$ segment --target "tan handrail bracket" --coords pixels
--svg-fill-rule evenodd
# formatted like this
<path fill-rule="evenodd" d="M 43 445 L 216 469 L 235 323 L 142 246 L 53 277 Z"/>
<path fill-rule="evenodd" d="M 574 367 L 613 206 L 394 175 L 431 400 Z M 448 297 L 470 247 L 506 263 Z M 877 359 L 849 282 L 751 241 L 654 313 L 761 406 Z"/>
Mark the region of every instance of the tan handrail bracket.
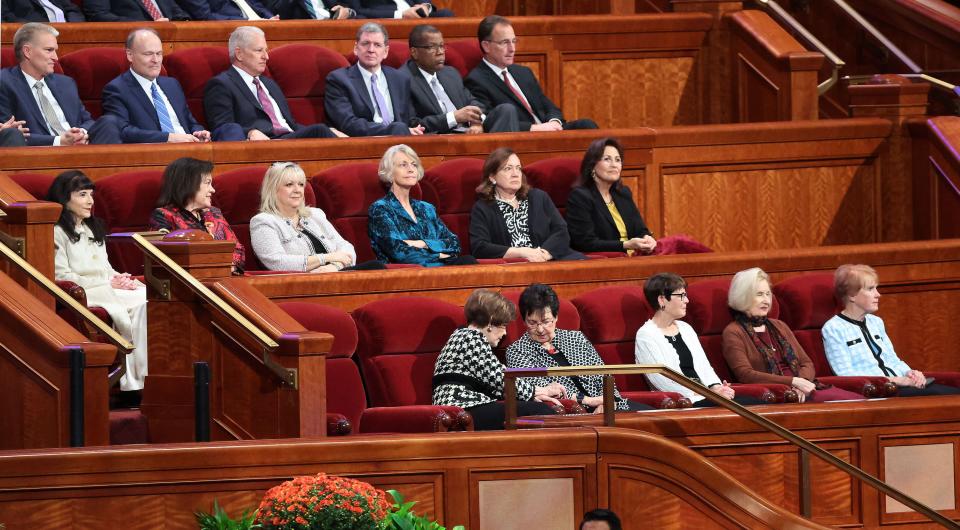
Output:
<path fill-rule="evenodd" d="M 615 408 L 612 379 L 614 375 L 639 374 L 658 374 L 664 376 L 770 432 L 799 447 L 801 452 L 805 451 L 816 456 L 851 476 L 855 477 L 941 525 L 948 528 L 960 529 L 960 525 L 906 494 L 834 455 L 795 433 L 731 400 L 725 398 L 703 386 L 662 365 L 601 365 L 540 368 L 507 368 L 504 373 L 505 429 L 517 429 L 516 379 L 520 377 L 553 377 L 579 375 L 600 375 L 604 377 L 604 425 L 614 426 L 615 416 L 612 412 Z"/>

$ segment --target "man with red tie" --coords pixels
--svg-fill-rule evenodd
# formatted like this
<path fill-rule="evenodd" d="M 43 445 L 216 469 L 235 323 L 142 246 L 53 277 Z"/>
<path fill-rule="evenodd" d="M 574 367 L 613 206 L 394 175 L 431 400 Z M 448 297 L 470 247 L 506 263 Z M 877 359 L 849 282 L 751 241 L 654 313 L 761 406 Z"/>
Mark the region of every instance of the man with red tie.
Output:
<path fill-rule="evenodd" d="M 597 124 L 589 119 L 566 121 L 561 111 L 543 92 L 537 80 L 529 68 L 514 64 L 518 41 L 509 19 L 496 15 L 492 15 L 483 19 L 478 28 L 478 38 L 485 58 L 467 75 L 464 81 L 470 92 L 488 108 L 493 108 L 503 103 L 509 103 L 518 107 L 520 130 L 541 131 L 556 131 L 570 129 L 597 129 Z"/>
<path fill-rule="evenodd" d="M 343 134 L 322 124 L 302 125 L 296 122 L 291 112 L 286 99 L 279 86 L 271 79 L 262 75 L 266 69 L 269 57 L 267 45 L 263 31 L 254 26 L 242 26 L 235 29 L 229 38 L 228 43 L 231 67 L 208 81 L 204 94 L 204 106 L 208 127 L 217 135 L 219 127 L 234 123 L 239 124 L 248 140 L 292 139 L 297 138 L 328 138 Z"/>

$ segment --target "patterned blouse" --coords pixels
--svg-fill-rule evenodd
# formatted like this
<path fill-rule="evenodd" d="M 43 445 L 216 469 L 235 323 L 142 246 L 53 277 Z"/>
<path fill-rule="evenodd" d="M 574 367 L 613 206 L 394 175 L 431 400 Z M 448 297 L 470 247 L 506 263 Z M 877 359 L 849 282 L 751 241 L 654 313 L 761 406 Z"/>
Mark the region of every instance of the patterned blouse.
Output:
<path fill-rule="evenodd" d="M 433 381 L 433 404 L 469 408 L 497 401 L 503 398 L 504 366 L 495 355 L 490 344 L 479 330 L 464 327 L 456 330 L 450 337 L 436 360 Z M 534 387 L 528 379 L 517 379 L 517 400 L 528 400 L 532 398 Z"/>
<path fill-rule="evenodd" d="M 596 350 L 582 332 L 572 330 L 556 329 L 552 345 L 567 358 L 570 366 L 596 366 L 605 364 Z M 525 333 L 522 337 L 508 347 L 506 354 L 507 366 L 513 368 L 564 366 L 539 343 L 533 340 Z M 570 376 L 517 379 L 519 381 L 530 379 L 531 384 L 538 387 L 543 387 L 555 382 L 562 384 L 566 389 L 568 396 L 575 396 L 581 392 L 577 384 L 576 378 L 587 397 L 603 396 L 603 375 L 590 375 L 588 376 Z M 614 392 L 617 410 L 629 410 L 629 405 L 614 386 Z"/>
<path fill-rule="evenodd" d="M 529 201 L 525 199 L 518 201 L 518 205 L 515 210 L 509 203 L 499 200 L 495 201 L 502 214 L 511 238 L 511 246 L 519 248 L 528 247 L 533 247 L 529 234 L 528 219 Z"/>
<path fill-rule="evenodd" d="M 245 259 L 245 250 L 218 208 L 213 207 L 202 210 L 202 221 L 194 214 L 182 208 L 175 206 L 169 206 L 162 208 L 155 208 L 148 223 L 151 230 L 158 230 L 165 229 L 171 231 L 187 229 L 203 230 L 211 234 L 215 239 L 236 242 L 233 254 L 233 265 L 237 274 L 243 274 Z"/>
<path fill-rule="evenodd" d="M 387 192 L 386 196 L 374 202 L 368 209 L 368 233 L 372 247 L 379 260 L 389 263 L 407 263 L 418 264 L 429 267 L 444 265 L 439 256 L 442 253 L 456 258 L 461 252 L 459 239 L 443 222 L 437 215 L 435 207 L 427 202 L 409 199 L 417 221 L 412 219 L 392 192 Z M 418 248 L 406 244 L 404 240 L 423 240 L 428 248 Z"/>

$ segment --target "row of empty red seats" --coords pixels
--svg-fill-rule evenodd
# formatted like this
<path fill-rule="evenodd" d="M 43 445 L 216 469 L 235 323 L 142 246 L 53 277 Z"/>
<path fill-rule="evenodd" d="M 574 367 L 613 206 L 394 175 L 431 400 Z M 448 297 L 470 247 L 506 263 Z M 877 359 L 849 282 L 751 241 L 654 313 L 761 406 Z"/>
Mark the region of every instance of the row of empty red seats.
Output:
<path fill-rule="evenodd" d="M 326 78 L 329 72 L 356 62 L 356 56 L 352 53 L 345 55 L 319 45 L 303 44 L 289 44 L 270 50 L 269 64 L 265 75 L 274 79 L 283 90 L 295 119 L 302 124 L 323 123 L 325 118 L 323 103 Z M 77 83 L 79 95 L 87 109 L 96 118 L 102 114 L 102 90 L 105 85 L 129 68 L 124 48 L 119 42 L 117 47 L 94 47 L 79 50 L 63 55 L 55 67 L 55 71 L 72 77 Z M 180 50 L 165 57 L 161 75 L 175 77 L 181 84 L 192 112 L 201 123 L 205 123 L 203 95 L 207 80 L 231 67 L 225 41 L 223 47 L 197 47 Z M 480 62 L 482 55 L 476 40 L 447 42 L 446 64 L 457 68 L 464 76 Z M 404 40 L 392 40 L 385 65 L 400 69 L 409 58 L 409 48 Z M 4 67 L 13 65 L 15 61 L 12 48 L 2 48 L 0 52 L 0 63 Z"/>
<path fill-rule="evenodd" d="M 385 194 L 378 177 L 376 163 L 352 163 L 329 168 L 310 177 L 305 192 L 306 204 L 321 208 L 343 237 L 355 246 L 358 262 L 375 259 L 367 232 L 367 212 L 370 205 Z M 476 198 L 475 188 L 481 181 L 483 160 L 461 157 L 443 162 L 427 170 L 423 179 L 412 191 L 412 197 L 434 203 L 440 217 L 460 239 L 465 254 L 469 248 L 469 215 Z M 108 175 L 96 181 L 94 212 L 106 221 L 109 232 L 144 231 L 160 190 L 163 170 L 139 170 Z M 215 177 L 213 204 L 222 210 L 240 240 L 246 247 L 247 271 L 258 271 L 264 269 L 250 247 L 249 220 L 258 213 L 260 185 L 267 166 L 249 166 L 228 171 Z M 570 190 L 577 180 L 580 160 L 573 157 L 540 160 L 524 167 L 530 184 L 547 192 L 563 214 Z M 131 245 L 111 242 L 107 245 L 111 263 L 118 271 L 139 275 L 144 271 L 142 253 Z M 44 197 L 55 175 L 35 173 L 11 174 L 12 179 L 37 198 Z M 590 258 L 625 256 L 621 253 L 595 253 Z"/>
<path fill-rule="evenodd" d="M 309 329 L 334 334 L 334 349 L 327 357 L 328 411 L 344 415 L 360 431 L 405 430 L 400 422 L 409 415 L 408 408 L 429 406 L 432 399 L 432 378 L 435 361 L 453 330 L 466 324 L 461 306 L 426 297 L 398 297 L 371 302 L 354 310 L 351 316 L 339 309 L 312 302 L 282 303 L 281 307 Z M 815 365 L 818 379 L 872 397 L 896 394 L 883 377 L 834 377 L 825 356 L 820 331 L 823 324 L 840 310 L 833 295 L 833 276 L 827 272 L 794 276 L 774 286 L 774 304 L 769 316 L 786 321 Z M 582 330 L 607 364 L 634 364 L 635 331 L 653 314 L 639 286 L 609 286 L 589 291 L 569 300 L 562 300 L 557 327 Z M 722 354 L 721 333 L 732 319 L 726 303 L 729 278 L 696 282 L 687 287 L 690 299 L 686 321 L 695 329 L 718 377 L 737 383 Z M 643 375 L 617 375 L 617 385 L 623 395 L 663 408 L 690 405 L 676 393 L 651 392 Z M 775 402 L 793 399 L 782 385 L 737 385 L 738 390 Z M 499 352 L 525 332 L 520 316 L 509 326 Z M 958 385 L 958 373 L 931 373 L 940 383 Z M 366 426 L 369 404 L 376 408 L 376 427 Z M 516 302 L 520 292 L 507 290 L 504 295 Z"/>

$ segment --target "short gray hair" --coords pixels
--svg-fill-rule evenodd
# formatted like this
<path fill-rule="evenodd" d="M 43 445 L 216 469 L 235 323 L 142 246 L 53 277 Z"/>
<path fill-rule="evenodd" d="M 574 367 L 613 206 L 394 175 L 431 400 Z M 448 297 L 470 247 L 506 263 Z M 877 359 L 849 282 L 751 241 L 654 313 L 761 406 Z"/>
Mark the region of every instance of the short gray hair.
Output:
<path fill-rule="evenodd" d="M 137 37 L 138 36 L 145 33 L 149 33 L 157 36 L 159 40 L 161 38 L 159 34 L 155 29 L 147 27 L 142 28 L 138 28 L 131 31 L 128 35 L 125 42 L 125 49 L 133 49 L 133 45 Z"/>
<path fill-rule="evenodd" d="M 754 295 L 756 291 L 757 284 L 761 281 L 765 281 L 770 282 L 769 275 L 759 268 L 755 267 L 736 273 L 733 278 L 728 293 L 728 306 L 732 309 L 745 313 L 753 304 Z"/>
<path fill-rule="evenodd" d="M 20 27 L 16 32 L 14 36 L 13 43 L 16 58 L 19 63 L 23 61 L 22 49 L 25 44 L 31 43 L 35 35 L 40 32 L 46 32 L 58 38 L 59 33 L 56 29 L 49 25 L 37 22 L 29 22 Z"/>
<path fill-rule="evenodd" d="M 293 162 L 276 162 L 271 165 L 266 172 L 263 179 L 260 192 L 260 212 L 269 213 L 279 216 L 281 215 L 277 200 L 277 191 L 285 178 L 291 176 L 298 178 L 298 180 L 303 180 L 306 188 L 306 176 L 301 166 Z M 303 202 L 298 210 L 298 215 L 302 218 L 310 218 L 310 213 L 306 204 L 306 195 L 304 192 Z"/>
<path fill-rule="evenodd" d="M 422 179 L 424 175 L 424 170 L 419 157 L 413 149 L 403 143 L 389 147 L 379 162 L 378 175 L 380 180 L 387 188 L 393 184 L 392 173 L 394 169 L 394 159 L 398 153 L 402 153 L 411 158 L 416 164 L 418 175 L 418 181 Z"/>
<path fill-rule="evenodd" d="M 389 40 L 388 32 L 384 26 L 375 22 L 368 22 L 361 25 L 356 34 L 356 42 L 360 41 L 362 35 L 366 33 L 381 33 L 384 37 L 384 45 L 388 44 Z"/>
<path fill-rule="evenodd" d="M 240 26 L 233 31 L 229 37 L 228 42 L 228 46 L 229 58 L 232 63 L 235 59 L 235 50 L 238 48 L 245 48 L 249 46 L 252 41 L 254 36 L 265 36 L 263 30 L 254 26 Z"/>

